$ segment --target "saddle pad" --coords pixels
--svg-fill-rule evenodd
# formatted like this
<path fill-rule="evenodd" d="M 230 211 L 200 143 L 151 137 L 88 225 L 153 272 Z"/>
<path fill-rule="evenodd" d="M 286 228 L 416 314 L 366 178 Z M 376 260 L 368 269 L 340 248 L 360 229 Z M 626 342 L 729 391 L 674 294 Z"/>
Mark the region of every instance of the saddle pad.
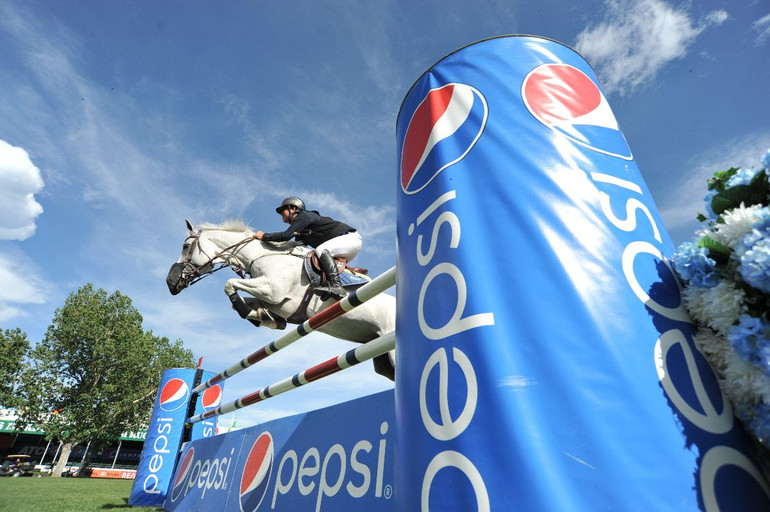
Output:
<path fill-rule="evenodd" d="M 340 282 L 343 287 L 355 287 L 360 286 L 369 282 L 371 278 L 364 274 L 354 273 L 348 269 L 346 269 L 340 273 Z M 313 269 L 309 259 L 305 258 L 303 261 L 303 267 L 306 274 L 309 278 L 312 285 L 315 287 L 321 284 L 321 275 L 319 274 Z"/>
<path fill-rule="evenodd" d="M 340 275 L 340 281 L 343 287 L 354 286 L 359 286 L 368 283 L 372 279 L 366 275 L 353 272 L 346 268 Z"/>

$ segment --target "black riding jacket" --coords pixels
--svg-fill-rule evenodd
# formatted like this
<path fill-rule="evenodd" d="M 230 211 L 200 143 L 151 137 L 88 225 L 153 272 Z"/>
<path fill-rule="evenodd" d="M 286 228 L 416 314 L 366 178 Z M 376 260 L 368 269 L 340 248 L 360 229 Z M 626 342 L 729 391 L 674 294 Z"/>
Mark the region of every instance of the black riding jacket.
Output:
<path fill-rule="evenodd" d="M 304 244 L 316 247 L 331 239 L 344 234 L 355 231 L 355 229 L 345 223 L 321 216 L 318 211 L 313 211 L 303 210 L 297 214 L 294 220 L 287 230 L 280 232 L 265 233 L 261 240 L 277 242 L 290 240 L 293 236 L 298 241 Z"/>

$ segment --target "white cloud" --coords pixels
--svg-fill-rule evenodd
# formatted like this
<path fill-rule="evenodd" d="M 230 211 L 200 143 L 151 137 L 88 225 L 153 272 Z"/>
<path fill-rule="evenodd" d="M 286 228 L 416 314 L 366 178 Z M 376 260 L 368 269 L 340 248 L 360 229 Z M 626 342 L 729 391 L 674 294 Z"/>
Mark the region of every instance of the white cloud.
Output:
<path fill-rule="evenodd" d="M 395 230 L 392 222 L 382 222 L 395 218 L 395 208 L 389 205 L 381 206 L 361 206 L 357 204 L 353 204 L 338 197 L 333 193 L 313 191 L 303 192 L 303 198 L 311 209 L 322 209 L 321 214 L 329 215 L 352 225 L 362 232 L 365 237 L 373 236 Z"/>
<path fill-rule="evenodd" d="M 24 316 L 24 312 L 16 307 L 9 306 L 0 301 L 0 322 L 7 322 L 12 319 Z"/>
<path fill-rule="evenodd" d="M 11 240 L 24 240 L 34 235 L 36 227 L 35 220 L 43 211 L 42 206 L 35 200 L 34 195 L 43 189 L 44 183 L 39 170 L 32 162 L 24 149 L 13 146 L 0 139 L 0 239 Z"/>
<path fill-rule="evenodd" d="M 122 90 L 113 90 L 91 79 L 82 63 L 88 54 L 81 41 L 67 29 L 54 23 L 43 31 L 39 21 L 22 8 L 0 5 L 0 27 L 18 40 L 19 59 L 39 87 L 28 90 L 44 92 L 34 102 L 55 107 L 33 109 L 37 116 L 33 123 L 26 119 L 24 125 L 45 127 L 34 139 L 35 153 L 46 155 L 48 188 L 66 180 L 70 188 L 78 190 L 86 207 L 101 213 L 88 221 L 94 237 L 81 250 L 87 261 L 104 250 L 99 245 L 110 239 L 115 257 L 144 262 L 147 268 L 169 268 L 169 253 L 175 259 L 182 239 L 168 233 L 182 233 L 182 219 L 217 222 L 240 214 L 251 226 L 268 230 L 283 229 L 273 211 L 275 199 L 303 193 L 289 186 L 296 178 L 286 170 L 298 166 L 294 149 L 282 139 L 295 127 L 298 116 L 291 105 L 286 105 L 287 119 L 270 119 L 270 129 L 266 128 L 266 121 L 251 112 L 257 106 L 226 90 L 213 97 L 241 133 L 255 157 L 252 163 L 227 163 L 186 152 L 176 141 L 184 129 L 162 115 L 151 116 L 135 97 Z M 314 208 L 355 225 L 368 238 L 364 249 L 376 256 L 386 251 L 392 256 L 394 232 L 393 224 L 382 220 L 394 218 L 393 208 L 365 206 L 369 197 L 360 197 L 361 207 L 348 203 L 337 209 L 337 200 L 316 204 Z M 350 147 L 360 147 L 363 143 L 348 143 L 344 149 L 337 132 L 347 127 L 346 134 L 363 134 L 361 126 L 339 126 L 330 120 L 321 126 L 309 123 L 309 131 L 331 154 L 344 155 L 339 167 L 352 170 L 370 164 L 370 146 L 351 155 Z M 140 86 L 172 97 L 180 93 L 148 80 Z M 115 240 L 113 216 L 119 215 L 123 237 Z M 334 96 L 329 90 L 316 105 L 328 105 Z M 135 244 L 137 238 L 146 241 L 144 248 Z M 63 148 L 56 147 L 61 139 L 69 142 Z M 168 253 L 169 241 L 174 239 L 173 251 Z M 67 120 L 59 119 L 61 110 L 66 112 Z M 338 112 L 336 104 L 324 108 Z M 286 183 L 286 191 L 275 192 Z"/>
<path fill-rule="evenodd" d="M 671 185 L 672 193 L 658 200 L 660 213 L 675 243 L 679 243 L 691 239 L 699 225 L 695 218 L 698 211 L 705 212 L 705 204 L 703 199 L 707 191 L 707 181 L 715 172 L 727 170 L 732 167 L 749 168 L 757 168 L 760 164 L 760 160 L 770 146 L 770 132 L 757 132 L 735 140 L 731 140 L 698 154 L 681 174 L 679 180 Z"/>
<path fill-rule="evenodd" d="M 17 60 L 34 87 L 16 84 L 10 89 L 17 97 L 22 89 L 27 91 L 26 101 L 37 107 L 10 111 L 10 115 L 25 116 L 17 121 L 27 129 L 28 125 L 44 127 L 34 140 L 28 135 L 37 152 L 45 155 L 55 181 L 65 181 L 80 188 L 81 199 L 94 208 L 111 209 L 122 208 L 121 215 L 125 220 L 127 212 L 138 223 L 146 224 L 181 208 L 178 191 L 174 186 L 174 170 L 147 153 L 147 142 L 140 137 L 173 138 L 174 125 L 149 114 L 136 117 L 136 100 L 124 92 L 112 90 L 91 79 L 82 63 L 86 54 L 80 40 L 58 23 L 44 24 L 22 7 L 2 5 L 0 9 L 0 29 L 10 34 L 16 43 Z M 168 153 L 183 169 L 188 159 L 181 159 L 174 144 L 168 144 Z M 38 108 L 39 103 L 47 105 L 45 109 Z"/>
<path fill-rule="evenodd" d="M 0 322 L 6 322 L 14 318 L 25 316 L 25 311 L 17 306 L 21 304 L 41 304 L 45 302 L 47 285 L 36 277 L 37 273 L 32 270 L 30 263 L 22 258 L 0 253 Z"/>
<path fill-rule="evenodd" d="M 654 78 L 669 62 L 684 57 L 698 35 L 709 26 L 719 25 L 728 19 L 728 13 L 722 10 L 709 13 L 701 24 L 696 25 L 686 11 L 674 8 L 661 0 L 608 0 L 609 11 L 605 20 L 582 31 L 577 37 L 576 48 L 595 68 L 606 92 L 624 95 Z"/>
<path fill-rule="evenodd" d="M 716 10 L 718 11 L 713 11 L 706 16 L 706 24 L 713 25 L 719 25 L 723 23 L 729 19 L 729 15 L 726 11 L 722 10 Z"/>
<path fill-rule="evenodd" d="M 758 35 L 756 40 L 756 44 L 759 45 L 770 39 L 770 14 L 769 14 L 754 22 L 753 25 L 754 29 L 757 31 Z"/>

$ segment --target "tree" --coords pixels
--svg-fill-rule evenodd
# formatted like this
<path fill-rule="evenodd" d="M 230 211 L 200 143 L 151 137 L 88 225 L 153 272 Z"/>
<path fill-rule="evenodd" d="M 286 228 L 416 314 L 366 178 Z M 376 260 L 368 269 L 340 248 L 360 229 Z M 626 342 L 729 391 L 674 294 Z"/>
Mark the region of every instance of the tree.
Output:
<path fill-rule="evenodd" d="M 0 406 L 11 408 L 16 406 L 17 397 L 16 393 L 16 389 L 19 385 L 25 358 L 29 352 L 30 346 L 26 333 L 17 328 L 12 330 L 6 330 L 0 329 Z"/>
<path fill-rule="evenodd" d="M 125 431 L 147 423 L 163 369 L 170 367 L 194 367 L 192 353 L 184 348 L 181 340 L 171 343 L 168 339 L 143 330 L 141 314 L 133 307 L 129 298 L 117 291 L 108 296 L 104 290 L 96 289 L 89 283 L 67 298 L 63 307 L 57 310 L 44 338 L 31 352 L 31 365 L 23 379 L 23 407 L 19 414 L 22 420 L 38 424 L 46 433 L 47 438 L 62 440 L 62 453 L 53 474 L 58 476 L 66 464 L 71 450 L 75 445 L 89 441 L 92 447 L 103 446 Z"/>

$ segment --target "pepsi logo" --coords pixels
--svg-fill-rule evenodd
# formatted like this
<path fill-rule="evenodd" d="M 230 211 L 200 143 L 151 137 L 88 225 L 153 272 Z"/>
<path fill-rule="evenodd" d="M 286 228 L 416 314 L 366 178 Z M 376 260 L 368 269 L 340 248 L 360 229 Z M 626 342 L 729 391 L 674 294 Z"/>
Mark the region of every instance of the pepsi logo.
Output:
<path fill-rule="evenodd" d="M 442 171 L 463 159 L 473 147 L 480 137 L 486 124 L 488 112 L 486 100 L 480 92 L 469 85 L 458 83 L 451 83 L 429 91 L 420 103 L 409 122 L 402 147 L 400 168 L 401 188 L 407 194 L 415 194 L 424 188 Z"/>
<path fill-rule="evenodd" d="M 195 454 L 194 447 L 190 447 L 179 464 L 176 473 L 176 477 L 173 482 L 171 494 L 171 501 L 173 502 L 179 497 L 186 486 L 188 474 L 189 474 L 193 465 L 194 455 Z"/>
<path fill-rule="evenodd" d="M 524 103 L 531 114 L 544 125 L 582 146 L 601 153 L 627 160 L 633 159 L 631 152 L 605 97 L 595 82 L 578 68 L 565 64 L 544 64 L 531 71 L 524 79 L 521 92 Z"/>
<path fill-rule="evenodd" d="M 215 385 L 204 390 L 201 396 L 201 403 L 204 409 L 207 410 L 214 408 L 220 405 L 222 394 L 222 389 L 220 385 Z"/>
<path fill-rule="evenodd" d="M 174 411 L 187 404 L 189 395 L 189 388 L 186 382 L 178 378 L 172 378 L 164 385 L 160 393 L 160 398 L 159 405 L 162 410 L 168 412 Z"/>
<path fill-rule="evenodd" d="M 269 432 L 263 432 L 254 443 L 245 462 L 239 491 L 240 507 L 241 512 L 253 512 L 258 509 L 266 493 L 272 471 L 274 455 L 274 445 L 272 437 Z"/>

